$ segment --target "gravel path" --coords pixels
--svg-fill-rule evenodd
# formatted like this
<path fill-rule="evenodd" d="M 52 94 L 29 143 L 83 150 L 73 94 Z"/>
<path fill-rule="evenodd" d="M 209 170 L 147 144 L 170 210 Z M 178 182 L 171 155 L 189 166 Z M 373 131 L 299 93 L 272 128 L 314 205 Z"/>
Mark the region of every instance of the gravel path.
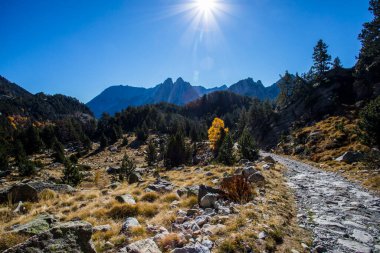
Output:
<path fill-rule="evenodd" d="M 335 173 L 327 172 L 301 162 L 273 154 L 263 153 L 265 155 L 270 155 L 278 162 L 284 165 L 288 168 L 287 175 L 288 185 L 295 190 L 295 194 L 298 207 L 298 217 L 300 225 L 312 231 L 314 236 L 314 242 L 313 249 L 317 252 L 345 252 L 349 253 L 353 252 L 374 253 L 380 252 L 380 199 L 356 184 L 350 182 Z"/>

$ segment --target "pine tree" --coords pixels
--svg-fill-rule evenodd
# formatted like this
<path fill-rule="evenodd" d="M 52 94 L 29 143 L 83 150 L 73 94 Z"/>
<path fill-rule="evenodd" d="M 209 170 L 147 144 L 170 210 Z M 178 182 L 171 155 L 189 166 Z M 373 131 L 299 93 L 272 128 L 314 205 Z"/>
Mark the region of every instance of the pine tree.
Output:
<path fill-rule="evenodd" d="M 24 145 L 26 153 L 29 154 L 38 153 L 41 149 L 43 145 L 42 141 L 40 137 L 39 132 L 37 128 L 33 126 L 30 126 L 26 131 L 25 133 L 26 141 L 25 145 Z"/>
<path fill-rule="evenodd" d="M 121 169 L 121 173 L 120 175 L 121 179 L 125 179 L 123 178 L 129 179 L 130 175 L 135 171 L 136 167 L 136 166 L 133 160 L 126 154 L 125 154 L 122 161 Z"/>
<path fill-rule="evenodd" d="M 150 166 L 154 166 L 157 161 L 157 153 L 156 148 L 153 141 L 151 140 L 148 144 L 146 151 L 146 157 L 145 159 L 149 167 Z"/>
<path fill-rule="evenodd" d="M 53 148 L 53 152 L 54 161 L 56 162 L 63 163 L 63 165 L 66 161 L 66 158 L 64 152 L 64 148 L 61 142 L 60 143 L 57 139 L 54 141 Z"/>
<path fill-rule="evenodd" d="M 281 78 L 277 85 L 279 86 L 280 92 L 277 99 L 277 104 L 281 107 L 287 105 L 290 101 L 293 94 L 294 84 L 293 78 L 291 74 L 287 71 L 286 71 L 284 76 L 280 76 Z"/>
<path fill-rule="evenodd" d="M 365 143 L 370 146 L 375 146 L 380 147 L 380 97 L 379 95 L 376 99 L 371 101 L 368 105 L 364 107 L 360 113 L 360 121 L 359 126 L 363 133 L 362 137 Z"/>
<path fill-rule="evenodd" d="M 145 122 L 144 122 L 141 127 L 142 128 L 137 128 L 136 132 L 137 140 L 142 141 L 140 142 L 145 142 L 147 139 L 149 135 L 149 130 Z"/>
<path fill-rule="evenodd" d="M 169 168 L 175 167 L 183 164 L 187 162 L 188 154 L 186 147 L 184 138 L 183 133 L 179 131 L 176 134 L 171 136 L 168 142 L 166 149 L 164 161 L 166 167 Z"/>
<path fill-rule="evenodd" d="M 104 133 L 102 133 L 100 139 L 100 149 L 105 149 L 108 145 L 108 140 Z"/>
<path fill-rule="evenodd" d="M 18 169 L 21 176 L 28 176 L 32 175 L 36 172 L 36 168 L 35 163 L 31 161 L 26 157 L 23 158 L 17 162 Z"/>
<path fill-rule="evenodd" d="M 233 165 L 235 161 L 235 158 L 233 152 L 233 142 L 231 137 L 228 133 L 225 137 L 223 142 L 220 148 L 217 159 L 220 163 L 227 165 Z"/>
<path fill-rule="evenodd" d="M 339 57 L 336 57 L 333 62 L 333 69 L 339 69 L 343 67 L 341 63 L 341 61 Z"/>
<path fill-rule="evenodd" d="M 77 186 L 81 181 L 83 177 L 79 170 L 78 166 L 69 162 L 65 163 L 65 168 L 63 172 L 62 182 L 65 184 L 68 184 L 72 186 Z"/>
<path fill-rule="evenodd" d="M 239 149 L 241 157 L 242 158 L 252 161 L 256 160 L 258 157 L 258 150 L 257 146 L 256 146 L 253 138 L 250 134 L 247 129 L 245 129 L 242 134 L 239 140 Z"/>
<path fill-rule="evenodd" d="M 362 47 L 359 54 L 358 61 L 356 67 L 357 73 L 361 76 L 366 76 L 371 82 L 375 82 L 380 80 L 380 0 L 370 0 L 369 5 L 369 10 L 374 16 L 373 20 L 364 24 L 362 31 L 359 36 L 359 40 L 362 42 Z"/>
<path fill-rule="evenodd" d="M 317 43 L 318 44 L 314 47 L 313 58 L 314 63 L 313 67 L 313 71 L 315 75 L 316 80 L 318 81 L 322 81 L 324 77 L 326 72 L 330 69 L 331 62 L 331 57 L 328 53 L 328 47 L 326 43 L 325 44 L 321 38 Z"/>

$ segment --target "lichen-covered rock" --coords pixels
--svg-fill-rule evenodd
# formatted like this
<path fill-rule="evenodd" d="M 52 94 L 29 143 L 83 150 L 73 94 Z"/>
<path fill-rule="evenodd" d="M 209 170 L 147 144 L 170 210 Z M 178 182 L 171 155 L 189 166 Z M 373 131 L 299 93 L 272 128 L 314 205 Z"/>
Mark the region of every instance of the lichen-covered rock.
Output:
<path fill-rule="evenodd" d="M 198 204 L 200 204 L 202 198 L 206 195 L 210 193 L 214 194 L 218 194 L 222 195 L 224 192 L 222 190 L 207 186 L 203 185 L 201 185 L 199 186 L 198 195 Z"/>
<path fill-rule="evenodd" d="M 170 252 L 173 253 L 210 253 L 210 252 L 209 248 L 201 244 L 197 243 L 195 244 L 186 246 L 182 248 L 177 248 Z"/>
<path fill-rule="evenodd" d="M 202 198 L 199 204 L 200 207 L 203 208 L 215 208 L 215 202 L 216 202 L 218 198 L 218 194 L 215 194 L 209 193 L 202 197 Z"/>
<path fill-rule="evenodd" d="M 10 232 L 17 233 L 18 233 L 30 235 L 34 235 L 39 234 L 46 231 L 50 229 L 51 224 L 52 224 L 57 221 L 56 220 L 53 216 L 49 215 L 42 215 L 25 224 L 14 227 L 12 231 Z"/>
<path fill-rule="evenodd" d="M 49 230 L 43 233 L 34 236 L 30 238 L 25 242 L 17 245 L 4 251 L 4 253 L 22 253 L 26 252 L 35 253 L 51 253 L 64 252 L 87 253 L 96 253 L 96 250 L 95 250 L 91 240 L 92 233 L 92 226 L 90 223 L 81 221 L 73 221 L 75 222 L 60 223 L 56 224 Z"/>
<path fill-rule="evenodd" d="M 130 244 L 124 248 L 123 248 L 118 252 L 121 253 L 161 253 L 161 251 L 153 240 L 149 238 L 150 239 L 141 240 Z"/>

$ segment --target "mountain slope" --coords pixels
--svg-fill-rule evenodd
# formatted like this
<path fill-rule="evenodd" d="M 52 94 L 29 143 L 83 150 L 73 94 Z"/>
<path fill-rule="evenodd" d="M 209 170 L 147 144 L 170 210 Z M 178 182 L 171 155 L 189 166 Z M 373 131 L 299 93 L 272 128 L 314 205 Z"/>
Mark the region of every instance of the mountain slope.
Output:
<path fill-rule="evenodd" d="M 112 114 L 128 107 L 129 106 L 135 106 L 165 102 L 179 105 L 183 105 L 195 100 L 206 94 L 218 91 L 229 91 L 241 95 L 260 98 L 258 99 L 273 99 L 277 97 L 278 93 L 278 89 L 276 84 L 265 88 L 261 81 L 255 82 L 250 78 L 240 81 L 229 88 L 225 85 L 219 87 L 209 88 L 210 89 L 200 86 L 192 86 L 189 82 L 185 82 L 182 78 L 178 78 L 174 83 L 170 77 L 168 79 L 152 88 L 140 88 L 129 86 L 111 86 L 105 90 L 89 102 L 87 104 L 98 118 L 104 112 Z"/>
<path fill-rule="evenodd" d="M 41 93 L 34 95 L 14 83 L 12 83 L 0 75 L 0 111 L 1 115 L 19 115 L 33 118 L 35 120 L 52 120 L 61 118 L 69 115 L 82 114 L 86 114 L 92 116 L 92 112 L 84 104 L 80 103 L 77 99 L 59 94 L 55 95 L 48 95 Z"/>

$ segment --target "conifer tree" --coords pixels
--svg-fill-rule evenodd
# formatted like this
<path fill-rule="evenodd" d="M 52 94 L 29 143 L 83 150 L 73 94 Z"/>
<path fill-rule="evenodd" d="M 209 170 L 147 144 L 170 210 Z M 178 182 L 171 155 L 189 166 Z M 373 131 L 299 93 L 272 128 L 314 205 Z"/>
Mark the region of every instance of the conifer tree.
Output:
<path fill-rule="evenodd" d="M 187 162 L 188 155 L 183 134 L 180 130 L 179 132 L 178 132 L 174 135 L 172 135 L 169 139 L 166 149 L 164 161 L 166 167 L 169 168 L 175 167 L 183 164 Z"/>
<path fill-rule="evenodd" d="M 342 66 L 341 61 L 339 57 L 336 57 L 333 62 L 333 69 L 338 69 L 342 68 Z"/>
<path fill-rule="evenodd" d="M 230 135 L 231 134 L 227 134 L 224 139 L 223 143 L 220 148 L 217 159 L 220 163 L 227 165 L 233 165 L 235 161 L 235 158 L 233 152 L 233 141 Z"/>
<path fill-rule="evenodd" d="M 122 161 L 121 170 L 120 178 L 122 179 L 126 178 L 128 180 L 131 174 L 135 171 L 136 167 L 136 166 L 133 160 L 126 154 L 125 154 Z"/>
<path fill-rule="evenodd" d="M 102 133 L 100 139 L 100 149 L 105 149 L 108 145 L 108 140 L 104 133 Z"/>
<path fill-rule="evenodd" d="M 372 82 L 380 80 L 380 0 L 370 0 L 369 5 L 369 11 L 374 15 L 373 20 L 364 24 L 362 31 L 359 36 L 359 40 L 361 41 L 362 45 L 359 55 L 357 64 L 356 69 L 360 76 L 364 76 Z"/>
<path fill-rule="evenodd" d="M 66 162 L 66 158 L 64 152 L 64 148 L 61 142 L 59 142 L 56 138 L 53 145 L 53 155 L 55 162 L 64 163 Z"/>
<path fill-rule="evenodd" d="M 5 148 L 6 147 L 0 146 L 0 171 L 4 171 L 8 169 L 9 167 L 9 161 L 7 151 Z"/>
<path fill-rule="evenodd" d="M 256 146 L 253 138 L 246 128 L 242 134 L 240 138 L 238 143 L 239 145 L 239 149 L 241 157 L 242 158 L 252 161 L 256 160 L 258 157 L 258 150 L 257 146 Z"/>
<path fill-rule="evenodd" d="M 146 151 L 146 157 L 145 159 L 148 165 L 149 166 L 153 166 L 157 161 L 157 153 L 156 148 L 153 141 L 149 141 Z"/>
<path fill-rule="evenodd" d="M 313 72 L 317 81 L 321 81 L 324 77 L 326 72 L 330 69 L 331 62 L 331 57 L 328 53 L 328 47 L 326 43 L 321 39 L 316 43 L 318 44 L 314 47 L 313 58 L 314 63 L 313 68 Z"/>
<path fill-rule="evenodd" d="M 72 186 L 77 186 L 81 181 L 83 177 L 79 170 L 78 166 L 69 162 L 67 162 L 66 161 L 65 166 L 63 173 L 62 181 L 64 184 L 68 184 Z"/>

